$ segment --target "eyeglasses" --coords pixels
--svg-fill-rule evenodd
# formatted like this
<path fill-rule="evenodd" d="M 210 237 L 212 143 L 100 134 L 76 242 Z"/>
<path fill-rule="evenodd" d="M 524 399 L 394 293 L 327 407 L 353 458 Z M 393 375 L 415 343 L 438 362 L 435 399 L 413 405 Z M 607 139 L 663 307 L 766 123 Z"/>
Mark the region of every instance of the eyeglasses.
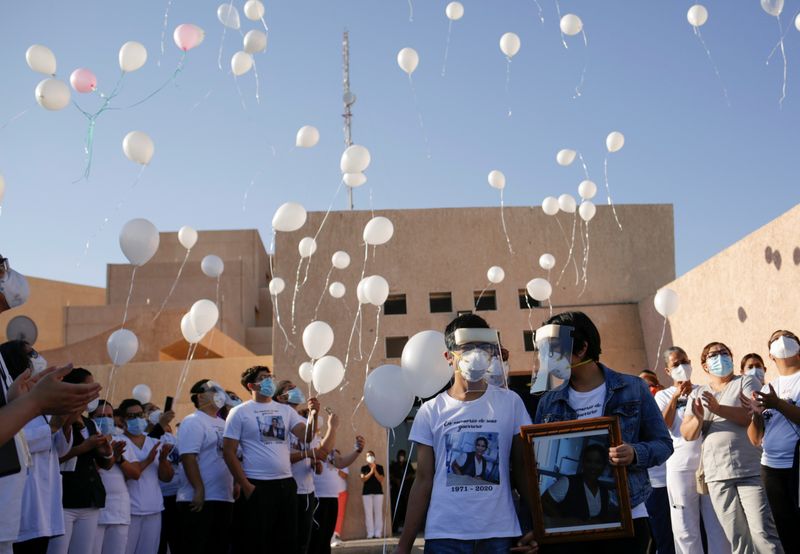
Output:
<path fill-rule="evenodd" d="M 717 356 L 724 355 L 730 356 L 730 352 L 726 350 L 720 350 L 716 351 L 710 352 L 707 355 L 707 359 L 716 358 Z"/>
<path fill-rule="evenodd" d="M 466 353 L 477 349 L 486 351 L 491 354 L 498 354 L 499 350 L 498 345 L 493 343 L 469 343 L 455 347 L 457 352 Z"/>
<path fill-rule="evenodd" d="M 136 413 L 127 413 L 124 415 L 124 419 L 129 420 L 144 418 L 144 414 L 143 412 L 140 412 Z"/>

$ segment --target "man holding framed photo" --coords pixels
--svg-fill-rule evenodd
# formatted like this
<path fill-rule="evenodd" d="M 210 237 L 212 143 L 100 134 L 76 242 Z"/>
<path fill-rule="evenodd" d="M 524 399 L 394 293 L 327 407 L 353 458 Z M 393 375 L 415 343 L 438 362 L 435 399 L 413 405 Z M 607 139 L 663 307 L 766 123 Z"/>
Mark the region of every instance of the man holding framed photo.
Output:
<path fill-rule="evenodd" d="M 662 463 L 672 454 L 673 449 L 670 435 L 659 410 L 644 382 L 637 377 L 617 373 L 600 363 L 601 344 L 598 330 L 589 317 L 581 312 L 565 312 L 551 317 L 543 327 L 537 330 L 534 336 L 539 353 L 540 369 L 535 380 L 547 379 L 550 373 L 565 380 L 561 385 L 543 395 L 538 405 L 534 420 L 534 424 L 589 419 L 607 416 L 616 417 L 619 424 L 621 443 L 608 448 L 608 461 L 613 466 L 625 468 L 633 523 L 633 537 L 589 541 L 586 536 L 580 537 L 582 550 L 598 553 L 607 552 L 646 553 L 650 532 L 645 502 L 651 491 L 647 469 Z M 542 552 L 572 552 L 575 547 L 569 545 L 570 537 L 566 535 L 560 544 L 541 545 Z"/>

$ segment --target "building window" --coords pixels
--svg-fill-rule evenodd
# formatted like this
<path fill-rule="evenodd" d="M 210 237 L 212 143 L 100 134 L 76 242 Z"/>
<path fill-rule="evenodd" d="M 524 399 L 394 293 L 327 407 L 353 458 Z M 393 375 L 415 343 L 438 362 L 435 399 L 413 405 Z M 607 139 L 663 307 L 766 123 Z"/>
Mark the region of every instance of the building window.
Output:
<path fill-rule="evenodd" d="M 430 313 L 443 313 L 452 312 L 452 294 L 449 292 L 439 292 L 435 293 L 430 293 Z"/>
<path fill-rule="evenodd" d="M 484 291 L 474 291 L 474 303 L 476 312 L 477 311 L 497 310 L 496 291 L 492 290 L 486 290 Z"/>
<path fill-rule="evenodd" d="M 526 289 L 518 289 L 519 305 L 520 309 L 524 309 L 541 307 L 543 305 L 542 302 L 538 301 L 533 298 L 528 294 Z"/>
<path fill-rule="evenodd" d="M 526 352 L 530 352 L 535 351 L 535 347 L 533 337 L 533 332 L 529 330 L 525 330 L 527 331 L 523 331 L 523 337 L 524 349 Z"/>
<path fill-rule="evenodd" d="M 386 354 L 386 358 L 401 358 L 403 349 L 410 338 L 403 335 L 403 337 L 386 337 L 385 342 Z"/>
<path fill-rule="evenodd" d="M 401 315 L 407 313 L 407 309 L 406 294 L 390 294 L 385 302 L 383 306 L 383 313 L 387 315 Z"/>

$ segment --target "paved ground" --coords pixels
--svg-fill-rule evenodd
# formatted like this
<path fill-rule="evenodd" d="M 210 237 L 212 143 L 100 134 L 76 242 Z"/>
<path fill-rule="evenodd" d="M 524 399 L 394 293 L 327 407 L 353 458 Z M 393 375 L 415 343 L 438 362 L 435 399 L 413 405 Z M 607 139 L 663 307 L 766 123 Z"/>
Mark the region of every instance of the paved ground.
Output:
<path fill-rule="evenodd" d="M 332 549 L 333 553 L 339 552 L 343 554 L 376 554 L 384 552 L 384 539 L 364 539 L 360 540 L 345 541 L 342 545 Z M 398 541 L 398 538 L 387 538 L 385 542 L 386 553 L 391 554 Z M 418 538 L 415 542 L 413 552 L 418 553 L 423 553 L 424 539 Z"/>

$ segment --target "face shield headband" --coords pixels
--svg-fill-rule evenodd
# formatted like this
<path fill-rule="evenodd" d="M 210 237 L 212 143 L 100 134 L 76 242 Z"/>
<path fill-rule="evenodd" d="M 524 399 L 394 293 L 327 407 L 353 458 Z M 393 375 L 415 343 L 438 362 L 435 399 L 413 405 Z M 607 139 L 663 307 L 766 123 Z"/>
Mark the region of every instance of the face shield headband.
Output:
<path fill-rule="evenodd" d="M 468 384 L 468 390 L 483 389 L 483 382 L 497 386 L 507 387 L 507 372 L 504 367 L 502 360 L 498 334 L 496 330 L 483 328 L 462 328 L 456 330 L 452 337 L 454 362 L 455 368 Z"/>
<path fill-rule="evenodd" d="M 537 329 L 534 334 L 534 340 L 538 356 L 539 370 L 533 375 L 531 389 L 531 393 L 543 392 L 549 389 L 551 384 L 550 376 L 563 380 L 568 380 L 571 373 L 571 359 L 573 348 L 574 327 L 550 324 Z"/>

